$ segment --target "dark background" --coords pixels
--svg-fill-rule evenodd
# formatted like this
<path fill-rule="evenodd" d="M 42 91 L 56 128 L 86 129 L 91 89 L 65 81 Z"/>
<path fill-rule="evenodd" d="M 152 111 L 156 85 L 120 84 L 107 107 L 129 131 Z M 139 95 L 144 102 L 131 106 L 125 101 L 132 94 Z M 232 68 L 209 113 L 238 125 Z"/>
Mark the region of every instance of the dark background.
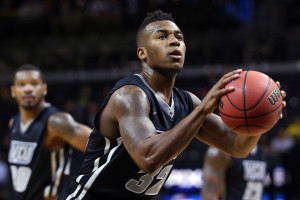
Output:
<path fill-rule="evenodd" d="M 269 197 L 275 199 L 278 192 L 287 199 L 293 199 L 287 195 L 300 189 L 300 181 L 299 170 L 295 170 L 299 164 L 300 154 L 295 153 L 299 144 L 300 124 L 296 119 L 299 115 L 299 86 L 300 64 L 299 60 L 300 50 L 300 1 L 294 0 L 149 0 L 0 0 L 0 105 L 1 113 L 0 117 L 1 159 L 5 165 L 8 149 L 7 140 L 9 119 L 18 111 L 16 105 L 10 96 L 10 87 L 13 71 L 22 64 L 30 63 L 38 66 L 44 71 L 49 87 L 47 100 L 61 109 L 69 112 L 80 122 L 90 125 L 96 110 L 111 87 L 120 78 L 139 71 L 140 65 L 136 55 L 135 32 L 147 13 L 159 8 L 167 12 L 171 12 L 177 24 L 184 33 L 187 50 L 185 65 L 176 82 L 176 86 L 182 89 L 191 91 L 202 99 L 216 81 L 227 71 L 237 68 L 262 71 L 277 81 L 281 81 L 282 87 L 287 93 L 287 107 L 283 110 L 284 118 L 270 131 L 262 136 L 261 143 L 269 154 L 270 175 L 275 167 L 279 165 L 284 166 L 284 183 L 275 185 L 271 174 L 272 183 L 266 184 L 265 190 Z M 206 145 L 193 141 L 189 147 L 179 158 L 176 167 L 194 169 L 201 168 Z M 283 147 L 286 140 L 295 142 L 283 150 L 272 145 L 275 139 L 281 141 Z M 165 193 L 172 194 L 182 190 L 163 189 L 161 199 Z M 198 193 L 199 188 L 182 191 L 186 194 Z M 5 190 L 2 195 L 4 199 L 9 199 Z M 7 182 L 0 183 L 5 188 Z M 290 168 L 291 162 L 294 168 Z M 298 195 L 295 199 L 300 199 Z"/>

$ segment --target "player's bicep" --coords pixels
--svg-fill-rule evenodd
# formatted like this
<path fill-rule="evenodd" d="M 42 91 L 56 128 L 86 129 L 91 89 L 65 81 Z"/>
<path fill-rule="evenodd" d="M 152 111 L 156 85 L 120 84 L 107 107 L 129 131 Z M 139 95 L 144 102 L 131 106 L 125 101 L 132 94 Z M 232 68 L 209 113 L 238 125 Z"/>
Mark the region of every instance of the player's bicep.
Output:
<path fill-rule="evenodd" d="M 124 144 L 129 153 L 130 153 L 133 157 L 139 143 L 142 142 L 151 136 L 156 134 L 156 130 L 152 122 L 149 118 L 150 104 L 147 96 L 142 89 L 136 86 L 129 85 L 120 89 L 112 96 L 114 103 L 113 102 L 116 117 L 119 125 L 119 130 Z"/>
<path fill-rule="evenodd" d="M 77 128 L 79 128 L 78 124 L 77 123 L 70 114 L 62 112 L 59 112 L 52 114 L 48 121 L 48 129 L 52 135 L 62 138 L 63 138 L 68 141 L 69 140 L 71 140 L 74 136 Z"/>

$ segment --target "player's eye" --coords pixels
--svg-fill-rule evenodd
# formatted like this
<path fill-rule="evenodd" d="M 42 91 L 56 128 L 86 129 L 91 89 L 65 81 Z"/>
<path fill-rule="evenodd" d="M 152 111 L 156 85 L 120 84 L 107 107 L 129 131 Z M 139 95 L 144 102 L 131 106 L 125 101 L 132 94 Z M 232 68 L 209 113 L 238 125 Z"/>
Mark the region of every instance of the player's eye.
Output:
<path fill-rule="evenodd" d="M 179 41 L 183 41 L 183 36 L 181 35 L 176 35 L 176 37 Z"/>
<path fill-rule="evenodd" d="M 168 37 L 166 35 L 162 34 L 160 34 L 160 36 L 159 34 L 157 38 L 160 39 L 166 39 Z"/>
<path fill-rule="evenodd" d="M 32 82 L 31 85 L 36 86 L 40 83 L 34 82 Z"/>

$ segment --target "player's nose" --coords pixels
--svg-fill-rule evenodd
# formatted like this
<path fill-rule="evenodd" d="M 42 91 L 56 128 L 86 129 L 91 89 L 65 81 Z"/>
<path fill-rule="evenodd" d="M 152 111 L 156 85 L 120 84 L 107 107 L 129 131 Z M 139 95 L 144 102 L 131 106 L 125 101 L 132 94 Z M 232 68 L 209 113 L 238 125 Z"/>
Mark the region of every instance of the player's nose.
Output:
<path fill-rule="evenodd" d="M 33 85 L 29 84 L 26 84 L 24 87 L 24 92 L 29 93 L 31 93 L 33 90 Z"/>
<path fill-rule="evenodd" d="M 169 36 L 170 45 L 173 46 L 180 46 L 180 43 L 178 39 L 172 34 Z"/>

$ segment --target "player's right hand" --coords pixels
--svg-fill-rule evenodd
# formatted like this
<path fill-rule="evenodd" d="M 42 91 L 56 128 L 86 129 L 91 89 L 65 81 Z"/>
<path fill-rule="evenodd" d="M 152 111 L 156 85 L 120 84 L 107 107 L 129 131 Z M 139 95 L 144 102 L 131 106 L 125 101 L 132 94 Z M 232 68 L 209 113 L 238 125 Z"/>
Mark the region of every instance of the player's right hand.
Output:
<path fill-rule="evenodd" d="M 212 113 L 216 108 L 218 104 L 220 97 L 234 90 L 234 87 L 225 88 L 226 85 L 231 81 L 239 77 L 240 72 L 242 72 L 242 69 L 238 69 L 230 72 L 224 75 L 210 90 L 202 101 L 200 105 L 202 105 L 205 112 L 208 114 Z"/>

